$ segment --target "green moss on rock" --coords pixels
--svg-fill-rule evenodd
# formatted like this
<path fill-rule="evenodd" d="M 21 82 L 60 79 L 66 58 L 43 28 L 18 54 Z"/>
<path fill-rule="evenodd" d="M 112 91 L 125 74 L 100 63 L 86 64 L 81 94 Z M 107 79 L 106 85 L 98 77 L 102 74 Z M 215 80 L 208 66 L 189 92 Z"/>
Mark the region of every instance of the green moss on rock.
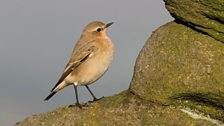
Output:
<path fill-rule="evenodd" d="M 214 126 L 211 122 L 203 120 L 196 120 L 192 118 L 178 109 L 170 107 L 159 106 L 149 102 L 143 101 L 134 95 L 129 93 L 130 92 L 126 91 L 114 96 L 105 98 L 97 102 L 90 104 L 82 109 L 80 109 L 77 107 L 66 107 L 58 108 L 50 112 L 32 116 L 17 124 L 19 126 L 108 126 L 115 125 L 113 126 L 119 125 L 123 126 L 152 125 L 166 125 L 170 126 L 177 125 L 185 126 L 196 125 L 201 125 Z M 113 104 L 116 106 L 108 106 L 108 104 Z"/>
<path fill-rule="evenodd" d="M 140 53 L 137 60 L 134 74 L 130 89 L 133 93 L 146 100 L 165 105 L 174 105 L 178 99 L 173 98 L 178 95 L 183 97 L 179 97 L 183 102 L 189 100 L 188 104 L 177 104 L 179 105 L 191 107 L 194 109 L 200 109 L 196 104 L 201 104 L 200 111 L 224 122 L 224 66 L 224 44 L 210 37 L 183 25 L 175 22 L 171 22 L 158 29 L 149 39 Z M 184 99 L 184 95 L 180 94 L 188 94 L 188 99 Z M 197 101 L 192 97 L 196 97 Z"/>
<path fill-rule="evenodd" d="M 224 1 L 222 0 L 164 0 L 166 5 L 166 7 L 173 17 L 180 21 L 185 23 L 185 24 L 205 33 L 218 40 L 224 42 Z"/>

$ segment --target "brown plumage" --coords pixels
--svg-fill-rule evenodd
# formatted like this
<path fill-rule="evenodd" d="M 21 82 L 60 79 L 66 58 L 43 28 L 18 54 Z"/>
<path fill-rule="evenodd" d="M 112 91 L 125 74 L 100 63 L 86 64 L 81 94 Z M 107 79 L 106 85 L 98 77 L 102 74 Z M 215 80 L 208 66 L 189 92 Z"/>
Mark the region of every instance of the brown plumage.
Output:
<path fill-rule="evenodd" d="M 114 23 L 105 24 L 99 21 L 94 21 L 87 25 L 84 29 L 82 33 L 80 38 L 76 44 L 74 48 L 70 59 L 68 63 L 64 69 L 62 76 L 53 88 L 49 96 L 44 99 L 48 100 L 57 92 L 67 86 L 72 85 L 74 86 L 76 95 L 76 104 L 80 106 L 78 98 L 77 87 L 78 86 L 86 86 L 86 87 L 93 97 L 94 100 L 98 100 L 96 98 L 90 90 L 88 86 L 90 84 L 91 84 L 100 78 L 107 70 L 113 58 L 114 51 L 114 47 L 112 42 L 108 36 L 107 35 L 107 28 Z"/>

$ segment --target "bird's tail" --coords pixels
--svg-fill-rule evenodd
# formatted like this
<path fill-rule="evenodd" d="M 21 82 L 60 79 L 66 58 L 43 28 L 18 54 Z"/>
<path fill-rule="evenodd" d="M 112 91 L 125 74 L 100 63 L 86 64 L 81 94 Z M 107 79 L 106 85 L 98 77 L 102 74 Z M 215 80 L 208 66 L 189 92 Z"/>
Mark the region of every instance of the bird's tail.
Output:
<path fill-rule="evenodd" d="M 51 97 L 55 95 L 58 91 L 62 89 L 66 86 L 67 86 L 67 83 L 64 81 L 60 82 L 62 83 L 57 83 L 53 88 L 51 91 L 51 93 L 43 100 L 45 101 L 49 100 Z"/>
<path fill-rule="evenodd" d="M 43 100 L 46 101 L 48 100 L 53 96 L 58 92 L 52 92 Z"/>

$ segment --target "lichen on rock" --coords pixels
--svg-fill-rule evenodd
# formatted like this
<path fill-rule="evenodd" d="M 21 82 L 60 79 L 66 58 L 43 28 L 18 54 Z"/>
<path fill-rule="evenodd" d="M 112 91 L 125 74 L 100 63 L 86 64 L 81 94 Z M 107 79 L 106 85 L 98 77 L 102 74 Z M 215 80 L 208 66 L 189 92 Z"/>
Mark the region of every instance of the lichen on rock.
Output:
<path fill-rule="evenodd" d="M 224 100 L 224 80 L 223 76 L 224 66 L 224 57 L 223 52 L 224 48 L 224 44 L 208 36 L 194 30 L 182 24 L 179 24 L 175 22 L 171 22 L 158 29 L 149 39 L 140 53 L 136 63 L 134 76 L 129 89 L 143 99 L 166 105 L 192 106 L 195 110 L 200 108 L 201 112 L 205 113 L 213 117 L 224 121 Z M 183 103 L 179 101 L 183 99 Z"/>
<path fill-rule="evenodd" d="M 166 5 L 166 7 L 173 17 L 177 20 L 195 29 L 205 33 L 218 40 L 224 42 L 224 1 L 222 0 L 164 0 Z"/>
<path fill-rule="evenodd" d="M 188 126 L 193 124 L 214 126 L 211 122 L 202 120 L 196 120 L 192 118 L 178 109 L 172 107 L 160 106 L 140 99 L 128 91 L 125 91 L 117 95 L 105 98 L 95 103 L 90 104 L 82 109 L 75 107 L 70 107 L 66 106 L 61 108 L 58 108 L 50 112 L 32 116 L 17 124 L 19 126 L 78 126 L 108 126 L 119 125 L 123 126 L 152 125 L 175 125 Z"/>

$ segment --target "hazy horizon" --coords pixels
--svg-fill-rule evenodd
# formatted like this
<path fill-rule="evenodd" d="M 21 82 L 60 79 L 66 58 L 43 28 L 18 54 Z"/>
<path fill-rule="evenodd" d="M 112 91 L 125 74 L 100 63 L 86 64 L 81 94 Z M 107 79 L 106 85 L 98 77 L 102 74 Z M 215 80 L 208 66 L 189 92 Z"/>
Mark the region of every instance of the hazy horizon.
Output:
<path fill-rule="evenodd" d="M 0 125 L 12 125 L 28 116 L 39 113 L 49 111 L 55 108 L 66 105 L 73 104 L 75 101 L 74 88 L 68 87 L 58 93 L 48 102 L 42 101 L 48 94 L 50 90 L 58 80 L 64 67 L 68 61 L 74 46 L 80 35 L 83 28 L 89 23 L 95 20 L 100 20 L 106 23 L 114 22 L 108 32 L 109 37 L 113 40 L 116 50 L 113 62 L 105 75 L 100 80 L 89 86 L 97 97 L 108 96 L 118 93 L 128 88 L 132 77 L 135 61 L 139 52 L 148 38 L 154 30 L 173 19 L 165 8 L 163 1 L 154 1 L 142 0 L 141 2 L 135 1 L 120 1 L 98 0 L 94 1 L 80 0 L 75 1 L 67 0 L 63 1 L 57 0 L 40 0 L 36 1 L 32 0 L 0 0 L 0 13 L 1 17 L 0 30 L 0 55 L 1 61 L 0 70 L 1 81 L 0 96 Z M 85 102 L 93 99 L 88 91 L 82 87 L 78 88 L 80 101 Z"/>

